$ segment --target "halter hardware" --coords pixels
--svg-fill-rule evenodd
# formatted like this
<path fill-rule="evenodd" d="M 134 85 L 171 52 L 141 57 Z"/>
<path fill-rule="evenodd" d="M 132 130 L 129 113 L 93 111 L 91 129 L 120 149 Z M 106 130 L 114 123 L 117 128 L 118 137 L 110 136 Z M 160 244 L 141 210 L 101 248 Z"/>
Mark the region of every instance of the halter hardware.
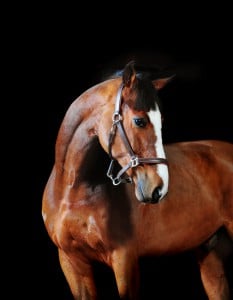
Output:
<path fill-rule="evenodd" d="M 111 161 L 107 172 L 107 176 L 112 180 L 113 185 L 118 185 L 123 182 L 126 183 L 132 183 L 132 177 L 122 177 L 126 172 L 130 168 L 134 168 L 141 164 L 167 164 L 167 160 L 164 158 L 139 158 L 134 152 L 131 146 L 125 131 L 122 123 L 123 119 L 122 115 L 120 113 L 121 100 L 121 96 L 124 85 L 122 83 L 117 94 L 115 106 L 115 110 L 112 117 L 112 126 L 110 131 L 109 138 L 108 150 Z M 116 161 L 111 152 L 112 146 L 116 133 L 117 128 L 119 130 L 120 136 L 124 143 L 129 153 L 130 157 L 130 161 L 126 166 L 122 167 L 115 177 L 114 177 L 113 173 L 114 163 Z"/>

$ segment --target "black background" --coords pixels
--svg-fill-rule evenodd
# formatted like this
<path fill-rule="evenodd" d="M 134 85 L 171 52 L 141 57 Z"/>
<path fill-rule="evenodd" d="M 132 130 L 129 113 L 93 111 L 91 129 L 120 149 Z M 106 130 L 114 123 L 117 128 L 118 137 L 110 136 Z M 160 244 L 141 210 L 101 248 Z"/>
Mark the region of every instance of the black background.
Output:
<path fill-rule="evenodd" d="M 42 194 L 54 161 L 54 146 L 58 129 L 67 109 L 74 99 L 87 89 L 100 81 L 106 73 L 116 68 L 120 68 L 132 58 L 141 64 L 156 68 L 162 73 L 176 74 L 175 79 L 159 94 L 163 104 L 164 123 L 163 128 L 163 143 L 186 140 L 209 139 L 219 139 L 233 142 L 232 99 L 231 77 L 229 73 L 231 57 L 230 41 L 227 35 L 229 25 L 226 11 L 204 9 L 190 4 L 190 7 L 163 9 L 148 7 L 138 7 L 137 14 L 130 10 L 126 12 L 124 8 L 107 8 L 107 12 L 100 13 L 100 8 L 81 8 L 59 6 L 53 7 L 34 7 L 26 17 L 19 20 L 21 27 L 14 26 L 15 43 L 18 47 L 17 53 L 11 55 L 15 69 L 14 77 L 21 82 L 19 89 L 22 93 L 19 111 L 24 130 L 24 138 L 20 138 L 19 147 L 25 141 L 26 146 L 20 163 L 27 166 L 25 185 L 27 190 L 23 208 L 25 213 L 26 237 L 27 242 L 22 246 L 25 257 L 19 270 L 20 274 L 17 280 L 21 282 L 20 291 L 25 299 L 42 299 L 71 300 L 71 295 L 59 266 L 56 249 L 46 233 L 41 216 L 41 204 Z M 152 261 L 141 260 L 143 279 L 143 292 L 148 299 L 168 299 L 172 296 L 181 299 L 206 299 L 200 281 L 197 267 L 191 253 L 185 253 L 174 257 L 156 258 Z M 104 276 L 104 288 L 110 291 L 111 281 L 110 276 L 106 270 L 97 277 Z M 227 267 L 233 287 L 232 258 Z M 222 18 L 221 25 L 218 18 Z"/>

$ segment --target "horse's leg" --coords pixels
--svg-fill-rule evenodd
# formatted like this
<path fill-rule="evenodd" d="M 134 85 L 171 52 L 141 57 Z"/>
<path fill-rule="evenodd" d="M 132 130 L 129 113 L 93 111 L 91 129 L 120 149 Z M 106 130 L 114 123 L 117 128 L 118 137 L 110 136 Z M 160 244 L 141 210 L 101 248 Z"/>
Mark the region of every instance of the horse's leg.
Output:
<path fill-rule="evenodd" d="M 59 250 L 59 256 L 60 264 L 69 286 L 72 294 L 75 300 L 96 300 L 97 298 L 96 286 L 95 286 L 92 266 L 89 264 L 81 260 L 75 261 L 75 266 L 73 266 L 70 260 L 66 254 L 61 250 Z"/>
<path fill-rule="evenodd" d="M 138 257 L 135 256 L 133 251 L 131 252 L 127 249 L 119 249 L 114 251 L 112 255 L 112 268 L 114 272 L 117 286 L 120 298 L 126 300 L 135 300 L 139 299 L 139 272 Z"/>
<path fill-rule="evenodd" d="M 197 254 L 202 283 L 209 300 L 230 300 L 230 294 L 229 287 L 224 268 L 223 262 L 216 252 L 215 250 L 207 251 L 202 249 L 198 249 L 196 254 Z"/>

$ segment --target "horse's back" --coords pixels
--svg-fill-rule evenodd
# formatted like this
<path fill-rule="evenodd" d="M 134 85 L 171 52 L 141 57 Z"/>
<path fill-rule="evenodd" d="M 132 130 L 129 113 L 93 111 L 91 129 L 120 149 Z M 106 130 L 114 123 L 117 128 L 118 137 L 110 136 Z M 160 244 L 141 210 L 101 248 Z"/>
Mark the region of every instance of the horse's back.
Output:
<path fill-rule="evenodd" d="M 215 140 L 202 140 L 198 141 L 191 141 L 174 143 L 166 145 L 165 148 L 166 153 L 170 167 L 170 171 L 171 175 L 183 170 L 189 170 L 197 177 L 203 177 L 204 180 L 203 185 L 206 181 L 206 176 L 211 174 L 217 178 L 222 185 L 226 184 L 232 192 L 232 198 L 233 196 L 233 144 L 229 142 L 225 141 Z M 213 189 L 217 187 L 212 186 Z"/>
<path fill-rule="evenodd" d="M 216 157 L 222 158 L 228 160 L 228 158 L 230 162 L 233 162 L 233 144 L 229 142 L 225 141 L 217 140 L 206 140 L 198 142 L 200 143 L 207 146 L 211 148 L 212 150 L 216 155 Z M 233 168 L 233 165 L 232 166 Z"/>
<path fill-rule="evenodd" d="M 190 141 L 173 143 L 165 145 L 165 150 L 168 157 L 168 161 L 170 161 L 182 159 L 183 161 L 184 157 L 191 159 L 197 159 L 199 155 L 199 157 L 204 160 L 213 160 L 219 164 L 224 164 L 229 163 L 227 166 L 228 170 L 233 172 L 233 144 L 229 142 L 225 141 L 217 140 L 202 140 L 198 141 Z"/>

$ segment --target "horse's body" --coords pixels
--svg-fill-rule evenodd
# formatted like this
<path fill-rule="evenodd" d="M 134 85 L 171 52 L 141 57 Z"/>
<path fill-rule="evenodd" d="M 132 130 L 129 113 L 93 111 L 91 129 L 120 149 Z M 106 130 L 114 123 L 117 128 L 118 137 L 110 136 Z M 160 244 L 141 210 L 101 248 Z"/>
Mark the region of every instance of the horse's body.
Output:
<path fill-rule="evenodd" d="M 153 164 L 153 160 L 127 169 L 127 174 L 133 178 L 133 182 L 113 185 L 106 174 L 110 159 L 107 154 L 109 145 L 108 133 L 112 131 L 111 117 L 114 110 L 115 99 L 121 83 L 121 78 L 109 80 L 95 86 L 84 93 L 71 105 L 65 117 L 59 132 L 56 145 L 56 160 L 45 190 L 43 200 L 43 218 L 50 237 L 58 248 L 60 263 L 75 300 L 93 300 L 98 298 L 93 272 L 94 261 L 105 263 L 113 270 L 121 299 L 137 300 L 140 284 L 138 260 L 142 257 L 179 253 L 188 250 L 194 250 L 198 258 L 203 285 L 210 300 L 230 299 L 228 286 L 222 262 L 211 243 L 208 251 L 202 246 L 221 228 L 225 228 L 229 238 L 233 239 L 233 144 L 221 141 L 199 141 L 176 143 L 164 146 L 164 152 L 160 151 L 161 160 Z M 124 122 L 128 138 L 136 154 L 140 157 L 159 156 L 150 149 L 153 136 L 144 136 L 138 147 L 134 135 L 138 134 L 130 123 Z M 116 136 L 111 142 L 111 153 L 123 168 L 126 164 L 125 150 L 118 155 L 119 147 L 123 144 L 117 131 Z M 154 174 L 164 162 L 163 152 L 168 162 L 169 179 L 168 192 L 166 188 L 167 176 L 165 166 Z M 135 98 L 127 96 L 127 88 L 122 97 L 128 101 L 129 107 L 123 107 L 124 114 L 129 113 L 130 101 Z M 132 88 L 123 76 L 127 87 Z M 141 110 L 136 110 L 137 114 L 141 116 Z M 130 72 L 131 84 L 134 79 Z"/>

